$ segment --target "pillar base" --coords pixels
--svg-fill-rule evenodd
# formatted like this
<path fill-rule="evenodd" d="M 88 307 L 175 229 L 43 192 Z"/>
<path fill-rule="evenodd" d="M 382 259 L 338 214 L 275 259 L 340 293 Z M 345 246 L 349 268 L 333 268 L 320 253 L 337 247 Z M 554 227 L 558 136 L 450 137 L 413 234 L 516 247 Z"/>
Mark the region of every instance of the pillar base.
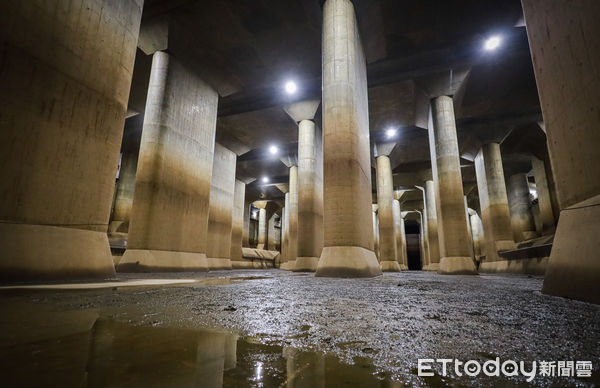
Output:
<path fill-rule="evenodd" d="M 440 260 L 438 273 L 443 274 L 455 274 L 476 275 L 477 273 L 472 257 L 444 257 Z"/>
<path fill-rule="evenodd" d="M 232 270 L 233 269 L 253 269 L 254 267 L 252 261 L 248 260 L 243 260 L 239 261 L 231 261 Z"/>
<path fill-rule="evenodd" d="M 513 250 L 517 248 L 517 244 L 512 240 L 496 240 L 498 241 L 494 241 L 494 244 L 497 252 L 500 251 Z"/>
<path fill-rule="evenodd" d="M 296 267 L 296 260 L 292 260 L 294 261 L 288 261 L 280 265 L 280 269 L 285 270 L 293 271 Z"/>
<path fill-rule="evenodd" d="M 565 209 L 561 211 L 559 221 L 554 239 L 542 290 L 544 294 L 554 295 L 600 304 L 600 250 L 600 240 L 598 236 L 600 229 L 600 195 Z"/>
<path fill-rule="evenodd" d="M 482 262 L 479 267 L 479 271 L 483 273 L 510 273 L 536 275 L 544 275 L 547 267 L 548 257 L 543 258 L 530 258 L 524 259 L 504 260 L 489 262 Z"/>
<path fill-rule="evenodd" d="M 207 258 L 208 266 L 209 270 L 231 270 L 232 268 L 231 260 L 226 258 Z"/>
<path fill-rule="evenodd" d="M 135 249 L 127 249 L 120 262 L 117 268 L 117 272 L 195 272 L 208 271 L 208 262 L 205 253 L 197 253 L 170 251 Z"/>
<path fill-rule="evenodd" d="M 351 246 L 337 246 L 333 247 L 324 247 L 321 256 L 315 276 L 328 277 L 374 277 L 382 274 L 376 257 L 373 251 L 361 247 Z"/>
<path fill-rule="evenodd" d="M 295 262 L 295 268 L 292 270 L 299 272 L 315 272 L 317 269 L 319 258 L 317 257 L 298 257 Z"/>
<path fill-rule="evenodd" d="M 402 271 L 404 271 L 409 270 L 408 266 L 404 265 L 405 264 L 400 264 L 400 267 Z"/>
<path fill-rule="evenodd" d="M 533 231 L 529 231 L 525 232 L 522 232 L 523 241 L 525 241 L 537 238 L 538 236 L 537 232 Z"/>
<path fill-rule="evenodd" d="M 438 263 L 432 263 L 423 267 L 422 270 L 427 271 L 439 271 L 440 269 L 440 264 Z"/>
<path fill-rule="evenodd" d="M 380 264 L 380 268 L 382 272 L 400 272 L 401 268 L 398 262 L 396 261 L 382 261 Z"/>
<path fill-rule="evenodd" d="M 0 280 L 7 281 L 21 281 L 67 279 L 102 278 L 111 278 L 115 276 L 115 271 L 106 233 L 102 232 L 53 226 L 0 223 L 0 245 L 3 249 L 0 253 Z"/>

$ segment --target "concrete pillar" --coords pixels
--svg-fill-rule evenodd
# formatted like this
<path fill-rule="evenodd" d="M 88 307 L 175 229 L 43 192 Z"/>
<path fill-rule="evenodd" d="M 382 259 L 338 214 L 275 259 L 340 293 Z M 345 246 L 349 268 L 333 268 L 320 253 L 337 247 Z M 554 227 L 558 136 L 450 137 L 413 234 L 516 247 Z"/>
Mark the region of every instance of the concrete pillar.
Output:
<path fill-rule="evenodd" d="M 533 215 L 531 211 L 529 185 L 527 175 L 523 173 L 510 175 L 508 183 L 508 197 L 510 210 L 511 222 L 514 240 L 518 242 L 534 238 L 537 236 Z"/>
<path fill-rule="evenodd" d="M 389 157 L 385 155 L 381 155 L 376 158 L 377 182 L 378 221 L 379 241 L 379 250 L 380 254 L 379 258 L 381 271 L 396 272 L 401 271 L 397 258 L 396 232 L 395 227 L 393 211 L 393 185 L 391 165 Z"/>
<path fill-rule="evenodd" d="M 470 247 L 470 251 L 472 259 L 475 260 L 475 256 L 474 251 L 473 244 L 472 227 L 471 227 L 469 211 L 468 204 L 467 196 L 465 194 L 464 199 L 465 215 L 467 223 L 467 228 L 469 237 Z"/>
<path fill-rule="evenodd" d="M 502 164 L 500 148 L 499 143 L 492 143 L 482 146 L 475 158 L 475 163 L 477 182 L 485 239 L 485 259 L 480 266 L 480 270 L 487 270 L 494 271 L 498 269 L 498 262 L 502 260 L 498 255 L 498 250 L 508 250 L 516 248 L 513 237 L 510 214 Z"/>
<path fill-rule="evenodd" d="M 215 144 L 213 164 L 213 172 L 211 181 L 208 230 L 207 255 L 209 269 L 231 269 L 230 250 L 231 246 L 232 220 L 234 203 L 236 160 L 236 154 L 228 149 L 219 144 Z"/>
<path fill-rule="evenodd" d="M 275 227 L 276 221 L 276 215 L 274 214 L 269 218 L 268 225 L 268 250 L 275 251 L 280 251 L 281 237 L 280 229 Z"/>
<path fill-rule="evenodd" d="M 281 269 L 290 270 L 294 270 L 295 268 L 298 249 L 298 166 L 291 166 L 289 169 L 289 180 L 288 205 L 286 206 L 288 209 L 288 247 L 286 251 L 286 262 L 282 264 Z"/>
<path fill-rule="evenodd" d="M 259 209 L 258 218 L 258 238 L 257 249 L 267 249 L 267 235 L 268 231 L 267 230 L 268 226 L 267 224 L 266 203 L 261 203 L 257 205 L 257 202 L 255 202 L 255 206 Z"/>
<path fill-rule="evenodd" d="M 425 181 L 425 208 L 427 223 L 427 236 L 429 252 L 428 259 L 428 270 L 432 270 L 436 271 L 439 270 L 440 250 L 438 236 L 438 225 L 436 204 L 435 195 L 435 186 L 432 180 Z"/>
<path fill-rule="evenodd" d="M 435 184 L 438 225 L 438 237 L 440 249 L 440 273 L 449 274 L 475 274 L 476 270 L 471 255 L 471 250 L 466 221 L 458 145 L 452 97 L 441 96 L 433 99 L 431 107 L 432 121 L 429 130 L 430 149 L 432 157 L 432 170 Z"/>
<path fill-rule="evenodd" d="M 242 240 L 242 246 L 245 247 L 250 247 L 250 208 L 251 202 L 244 200 L 243 217 Z"/>
<path fill-rule="evenodd" d="M 399 265 L 401 270 L 408 270 L 407 264 L 406 249 L 405 237 L 404 233 L 404 221 L 402 217 L 401 211 L 400 204 L 398 200 L 394 199 L 392 203 L 393 211 L 393 217 L 395 225 L 395 232 L 396 254 L 396 259 Z"/>
<path fill-rule="evenodd" d="M 470 220 L 471 232 L 473 244 L 473 250 L 476 261 L 480 261 L 483 254 L 484 235 L 482 222 L 478 214 L 474 210 L 470 216 Z"/>
<path fill-rule="evenodd" d="M 371 186 L 368 104 L 366 72 L 366 64 L 352 2 L 348 0 L 327 0 L 323 7 L 323 74 L 322 87 L 324 183 L 324 247 L 319 263 L 316 275 L 338 277 L 370 277 L 380 275 L 381 271 L 375 254 L 368 220 L 370 216 L 372 198 Z"/>
<path fill-rule="evenodd" d="M 32 280 L 114 276 L 114 268 L 106 234 L 113 198 L 115 179 L 142 10 L 141 2 L 132 0 L 119 2 L 98 0 L 73 1 L 67 6 L 61 2 L 34 1 L 1 1 L 0 4 L 0 141 L 0 280 Z"/>
<path fill-rule="evenodd" d="M 288 260 L 289 244 L 289 192 L 285 194 L 285 205 L 283 211 L 282 210 L 283 216 L 283 232 L 282 245 L 283 243 L 282 253 L 280 261 L 281 265 L 285 264 Z"/>
<path fill-rule="evenodd" d="M 524 13 L 538 90 L 548 141 L 549 153 L 561 211 L 545 276 L 542 292 L 596 303 L 600 303 L 600 213 L 600 181 L 598 177 L 600 133 L 598 129 L 598 102 L 600 98 L 600 77 L 597 50 L 600 45 L 600 24 L 596 21 L 600 11 L 600 2 L 593 0 L 565 1 L 555 0 L 522 0 Z"/>
<path fill-rule="evenodd" d="M 538 197 L 538 204 L 540 212 L 540 218 L 542 226 L 542 233 L 553 233 L 555 230 L 555 220 L 550 193 L 545 165 L 543 161 L 532 156 L 532 163 L 533 171 Z"/>
<path fill-rule="evenodd" d="M 210 189 L 212 170 L 218 96 L 214 90 L 175 58 L 164 52 L 157 51 L 153 58 L 136 179 L 136 185 L 129 232 L 128 247 L 118 266 L 118 271 L 198 271 L 207 269 L 206 250 Z"/>
<path fill-rule="evenodd" d="M 372 208 L 372 214 L 373 236 L 373 240 L 374 252 L 378 260 L 379 260 L 379 253 L 380 255 L 379 246 L 379 229 L 378 222 L 377 209 L 377 205 L 373 205 Z"/>
<path fill-rule="evenodd" d="M 126 135 L 124 135 L 121 150 L 121 157 L 118 180 L 116 185 L 114 205 L 108 232 L 112 235 L 124 235 L 128 232 L 135 187 L 135 180 L 140 143 L 141 132 L 143 121 L 140 116 L 126 120 Z M 127 134 L 128 125 L 132 128 L 131 133 Z"/>
<path fill-rule="evenodd" d="M 298 247 L 295 271 L 316 271 L 319 258 L 323 248 L 323 169 L 322 134 L 317 129 L 314 122 L 310 120 L 303 120 L 299 122 L 298 167 Z"/>
<path fill-rule="evenodd" d="M 230 259 L 234 268 L 236 267 L 236 262 L 242 262 L 242 248 L 243 232 L 245 205 L 245 190 L 246 186 L 244 182 L 237 180 L 235 181 L 234 198 L 232 217 L 231 246 L 230 247 Z"/>

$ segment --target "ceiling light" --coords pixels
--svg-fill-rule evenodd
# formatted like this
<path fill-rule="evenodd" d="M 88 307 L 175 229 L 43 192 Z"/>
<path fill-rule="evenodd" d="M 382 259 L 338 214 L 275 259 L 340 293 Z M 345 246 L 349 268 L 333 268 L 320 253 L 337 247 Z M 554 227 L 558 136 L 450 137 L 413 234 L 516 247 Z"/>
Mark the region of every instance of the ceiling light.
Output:
<path fill-rule="evenodd" d="M 496 49 L 500 45 L 501 41 L 500 37 L 498 36 L 492 36 L 485 41 L 484 45 L 484 49 L 488 51 L 491 51 Z"/>
<path fill-rule="evenodd" d="M 385 131 L 386 139 L 387 137 L 389 139 L 393 137 L 397 134 L 397 130 L 393 128 L 390 128 Z"/>
<path fill-rule="evenodd" d="M 293 94 L 296 92 L 297 88 L 296 84 L 292 81 L 288 81 L 285 85 L 285 89 L 288 94 Z"/>
<path fill-rule="evenodd" d="M 262 182 L 265 183 L 269 183 L 269 181 L 270 181 L 268 177 L 266 177 L 266 176 L 262 178 Z"/>
<path fill-rule="evenodd" d="M 274 155 L 278 154 L 279 150 L 277 146 L 273 145 L 272 144 L 269 148 L 269 152 L 273 155 Z"/>

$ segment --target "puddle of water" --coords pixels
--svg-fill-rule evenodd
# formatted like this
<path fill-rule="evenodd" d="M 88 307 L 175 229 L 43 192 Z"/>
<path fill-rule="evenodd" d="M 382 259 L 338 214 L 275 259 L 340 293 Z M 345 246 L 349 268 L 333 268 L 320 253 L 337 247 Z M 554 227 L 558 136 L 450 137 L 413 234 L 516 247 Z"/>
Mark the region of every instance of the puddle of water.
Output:
<path fill-rule="evenodd" d="M 355 359 L 355 365 L 344 364 L 332 356 L 273 345 L 268 345 L 232 334 L 214 330 L 137 326 L 101 317 L 97 313 L 88 311 L 52 312 L 23 311 L 12 315 L 0 322 L 0 379 L 2 386 L 91 387 L 232 387 L 244 386 L 275 387 L 285 386 L 292 387 L 357 386 L 376 387 L 400 386 L 385 375 L 378 373 L 370 360 L 365 358 Z"/>

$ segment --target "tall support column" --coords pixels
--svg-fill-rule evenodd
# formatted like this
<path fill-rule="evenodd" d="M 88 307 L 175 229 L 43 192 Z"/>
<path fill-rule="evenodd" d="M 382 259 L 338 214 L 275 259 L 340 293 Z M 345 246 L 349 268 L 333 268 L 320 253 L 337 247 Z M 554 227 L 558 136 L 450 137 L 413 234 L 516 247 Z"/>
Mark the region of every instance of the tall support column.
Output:
<path fill-rule="evenodd" d="M 538 197 L 538 203 L 542 225 L 542 232 L 551 233 L 555 232 L 555 220 L 550 192 L 548 182 L 545 165 L 543 161 L 532 156 L 532 163 L 533 171 Z"/>
<path fill-rule="evenodd" d="M 210 189 L 212 170 L 218 96 L 216 92 L 187 67 L 167 53 L 158 51 L 153 57 L 137 172 L 135 192 L 129 231 L 128 248 L 118 266 L 118 271 L 195 271 L 207 269 L 206 250 Z"/>
<path fill-rule="evenodd" d="M 426 200 L 425 208 L 427 223 L 427 230 L 429 253 L 429 261 L 427 269 L 436 271 L 439 270 L 440 255 L 440 250 L 438 236 L 438 224 L 435 194 L 435 186 L 432 180 L 425 181 L 425 202 Z"/>
<path fill-rule="evenodd" d="M 478 214 L 474 210 L 471 214 L 471 208 L 470 211 L 470 220 L 471 232 L 473 244 L 473 250 L 476 261 L 480 262 L 483 254 L 484 235 L 482 222 Z"/>
<path fill-rule="evenodd" d="M 513 237 L 510 214 L 502 164 L 500 148 L 499 143 L 490 143 L 483 146 L 475 157 L 476 176 L 485 238 L 485 259 L 480 266 L 480 270 L 489 270 L 494 271 L 498 269 L 498 262 L 502 260 L 498 255 L 498 250 L 507 250 L 516 248 Z"/>
<path fill-rule="evenodd" d="M 379 229 L 378 222 L 377 209 L 377 205 L 372 205 L 372 213 L 373 235 L 373 240 L 374 252 L 378 260 L 380 260 L 379 241 Z"/>
<path fill-rule="evenodd" d="M 600 303 L 600 239 L 600 181 L 598 177 L 600 134 L 598 127 L 598 102 L 600 98 L 600 79 L 597 49 L 600 45 L 600 24 L 596 21 L 600 11 L 600 2 L 593 0 L 582 0 L 574 2 L 554 0 L 545 1 L 533 0 L 522 0 L 530 46 L 544 121 L 547 134 L 550 157 L 561 211 L 545 278 L 542 292 L 596 303 Z"/>
<path fill-rule="evenodd" d="M 377 194 L 379 223 L 378 224 L 379 237 L 380 267 L 382 271 L 391 272 L 397 272 L 401 271 L 397 258 L 396 231 L 396 225 L 394 221 L 393 208 L 393 186 L 391 166 L 389 156 L 381 155 L 376 158 L 377 172 Z"/>
<path fill-rule="evenodd" d="M 128 232 L 135 187 L 135 181 L 140 143 L 141 131 L 143 122 L 142 118 L 138 116 L 126 120 L 125 129 L 121 150 L 121 159 L 118 180 L 116 187 L 113 211 L 108 231 L 110 235 L 116 236 L 118 238 Z"/>
<path fill-rule="evenodd" d="M 244 203 L 243 214 L 243 218 L 242 241 L 242 247 L 250 247 L 250 207 L 251 203 L 250 202 L 245 200 Z"/>
<path fill-rule="evenodd" d="M 323 247 L 323 169 L 322 134 L 317 129 L 314 122 L 310 120 L 303 120 L 299 122 L 298 167 L 298 243 L 295 271 L 316 271 Z"/>
<path fill-rule="evenodd" d="M 294 270 L 296 265 L 296 261 L 298 249 L 298 167 L 294 165 L 289 168 L 289 182 L 288 203 L 286 207 L 288 208 L 288 247 L 286 251 L 287 256 L 286 261 L 281 267 L 281 269 L 290 270 Z"/>
<path fill-rule="evenodd" d="M 237 180 L 235 182 L 233 211 L 232 212 L 232 227 L 231 236 L 230 257 L 232 268 L 239 268 L 241 267 L 240 263 L 242 260 L 243 233 L 245 205 L 245 190 L 246 186 L 244 182 Z"/>
<path fill-rule="evenodd" d="M 366 64 L 352 2 L 348 0 L 327 0 L 323 7 L 323 79 L 322 83 L 323 121 L 324 193 L 324 247 L 317 270 L 316 276 L 349 277 L 371 277 L 382 274 L 374 250 L 368 220 L 370 216 L 372 198 L 371 190 L 369 128 Z"/>
<path fill-rule="evenodd" d="M 438 223 L 438 235 L 440 250 L 440 273 L 449 274 L 475 274 L 476 270 L 472 259 L 465 212 L 461 171 L 455 120 L 452 97 L 441 96 L 433 99 L 431 108 L 432 120 L 429 130 L 430 149 L 432 157 L 432 168 L 435 185 Z"/>
<path fill-rule="evenodd" d="M 508 196 L 513 234 L 514 239 L 518 242 L 530 239 L 535 238 L 537 234 L 535 230 L 535 226 L 530 204 L 529 194 L 529 185 L 527 175 L 523 173 L 510 175 L 508 183 Z"/>
<path fill-rule="evenodd" d="M 209 215 L 207 253 L 209 269 L 231 269 L 230 252 L 232 228 L 232 218 L 234 202 L 236 159 L 236 154 L 228 149 L 219 144 L 215 144 L 213 167 L 213 173 L 211 181 Z"/>
<path fill-rule="evenodd" d="M 285 204 L 283 212 L 283 241 L 282 256 L 280 260 L 281 265 L 284 265 L 288 261 L 289 249 L 289 192 L 285 194 Z"/>
<path fill-rule="evenodd" d="M 258 236 L 257 249 L 267 249 L 267 227 L 268 229 L 267 221 L 266 202 L 255 202 L 254 204 L 258 209 Z"/>
<path fill-rule="evenodd" d="M 394 199 L 392 203 L 393 217 L 395 228 L 396 257 L 396 261 L 397 261 L 399 265 L 401 270 L 407 270 L 406 248 L 404 232 L 404 221 L 402 217 L 401 211 L 400 204 L 398 200 Z"/>
<path fill-rule="evenodd" d="M 0 4 L 0 144 L 0 280 L 32 280 L 114 276 L 114 269 L 106 234 L 112 201 L 120 147 L 142 11 L 142 2 L 132 0 L 119 2 L 103 0 L 74 1 L 67 6 L 61 2 L 36 1 L 4 1 Z"/>

